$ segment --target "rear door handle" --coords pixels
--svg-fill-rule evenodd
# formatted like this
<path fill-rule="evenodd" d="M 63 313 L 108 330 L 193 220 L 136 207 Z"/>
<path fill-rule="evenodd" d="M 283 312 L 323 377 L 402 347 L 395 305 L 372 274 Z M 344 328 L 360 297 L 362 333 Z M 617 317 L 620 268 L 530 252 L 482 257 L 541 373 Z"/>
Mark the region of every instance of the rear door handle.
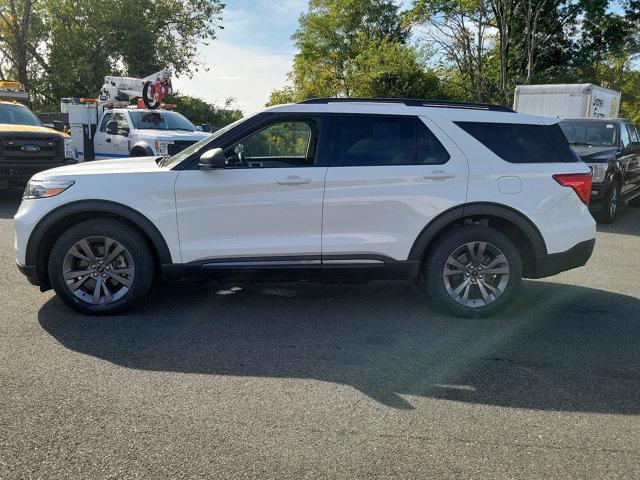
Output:
<path fill-rule="evenodd" d="M 284 179 L 277 180 L 277 184 L 280 185 L 298 185 L 307 184 L 311 183 L 311 178 L 304 178 L 297 176 L 289 176 Z"/>

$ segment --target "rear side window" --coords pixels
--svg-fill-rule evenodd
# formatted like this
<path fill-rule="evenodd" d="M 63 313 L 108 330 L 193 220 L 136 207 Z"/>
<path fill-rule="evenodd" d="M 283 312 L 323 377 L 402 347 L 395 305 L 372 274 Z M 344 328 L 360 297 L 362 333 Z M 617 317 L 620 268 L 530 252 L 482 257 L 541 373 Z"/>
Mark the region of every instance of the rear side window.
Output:
<path fill-rule="evenodd" d="M 340 166 L 379 166 L 444 164 L 449 160 L 449 154 L 439 141 L 422 121 L 414 117 L 386 116 L 344 116 L 337 117 L 338 141 L 337 161 Z"/>
<path fill-rule="evenodd" d="M 513 163 L 529 163 L 580 162 L 579 158 L 570 147 L 566 138 L 561 129 L 558 125 L 542 125 L 520 124 L 473 122 L 456 122 L 457 125 L 505 161 Z"/>

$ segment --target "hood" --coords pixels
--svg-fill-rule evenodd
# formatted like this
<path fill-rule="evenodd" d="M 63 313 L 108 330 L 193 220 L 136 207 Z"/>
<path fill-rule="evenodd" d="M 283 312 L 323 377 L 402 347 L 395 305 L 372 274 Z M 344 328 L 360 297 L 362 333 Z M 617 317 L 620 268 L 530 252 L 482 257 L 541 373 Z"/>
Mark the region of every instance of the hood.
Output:
<path fill-rule="evenodd" d="M 69 138 L 69 135 L 44 126 L 35 126 L 16 124 L 0 124 L 0 133 L 10 132 L 29 133 L 33 133 L 54 134 L 62 137 Z"/>
<path fill-rule="evenodd" d="M 158 172 L 164 170 L 157 165 L 156 160 L 158 157 L 153 156 L 149 157 L 132 157 L 113 159 L 85 162 L 56 168 L 44 171 L 37 174 L 32 178 L 37 179 L 43 179 L 55 177 L 71 177 L 83 175 L 118 174 L 137 173 Z"/>
<path fill-rule="evenodd" d="M 589 146 L 575 145 L 571 147 L 585 163 L 605 162 L 614 157 L 619 153 L 619 149 L 614 147 L 607 147 Z"/>
<path fill-rule="evenodd" d="M 138 129 L 135 134 L 137 138 L 155 140 L 178 140 L 198 141 L 209 136 L 211 133 L 197 131 L 189 132 L 185 131 L 165 130 Z"/>

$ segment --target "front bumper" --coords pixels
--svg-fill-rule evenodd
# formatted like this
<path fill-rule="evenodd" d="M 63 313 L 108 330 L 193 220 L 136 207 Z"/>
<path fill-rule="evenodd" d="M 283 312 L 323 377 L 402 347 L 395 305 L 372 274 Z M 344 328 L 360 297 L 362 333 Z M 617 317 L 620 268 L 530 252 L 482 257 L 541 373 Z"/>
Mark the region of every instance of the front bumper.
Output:
<path fill-rule="evenodd" d="M 536 256 L 536 269 L 534 275 L 530 278 L 542 278 L 555 275 L 564 271 L 583 266 L 585 265 L 592 255 L 595 244 L 595 238 L 593 239 L 581 242 L 565 252 Z"/>

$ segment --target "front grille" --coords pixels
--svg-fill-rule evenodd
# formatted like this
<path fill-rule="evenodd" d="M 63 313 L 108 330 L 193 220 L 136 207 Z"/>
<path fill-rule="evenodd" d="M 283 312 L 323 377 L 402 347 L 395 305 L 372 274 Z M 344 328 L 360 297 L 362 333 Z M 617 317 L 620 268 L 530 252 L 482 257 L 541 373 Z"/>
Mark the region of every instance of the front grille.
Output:
<path fill-rule="evenodd" d="M 191 145 L 192 145 L 197 142 L 195 141 L 188 141 L 185 140 L 181 141 L 175 141 L 168 146 L 168 153 L 169 155 L 173 155 L 178 153 Z"/>
<path fill-rule="evenodd" d="M 0 164 L 39 164 L 64 163 L 61 139 L 57 137 L 37 136 L 13 136 L 0 138 Z"/>

